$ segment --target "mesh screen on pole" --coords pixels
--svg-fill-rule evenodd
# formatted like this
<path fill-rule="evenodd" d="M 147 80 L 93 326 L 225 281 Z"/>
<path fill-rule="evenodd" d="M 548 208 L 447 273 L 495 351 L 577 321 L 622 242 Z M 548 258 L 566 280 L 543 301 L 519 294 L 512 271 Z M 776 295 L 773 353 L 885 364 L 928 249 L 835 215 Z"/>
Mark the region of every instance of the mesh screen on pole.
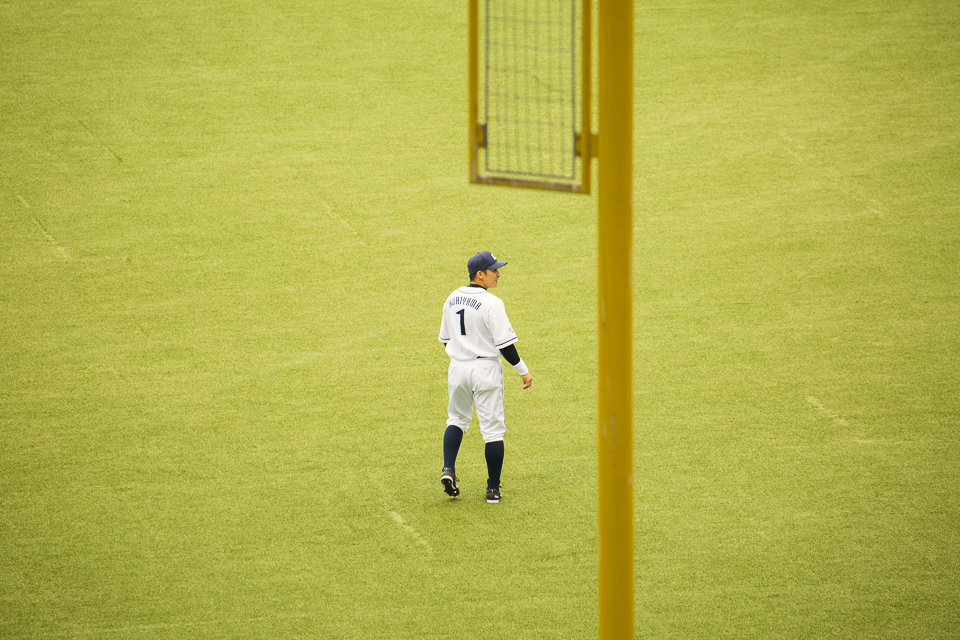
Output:
<path fill-rule="evenodd" d="M 585 163 L 580 131 L 590 106 L 584 106 L 584 94 L 589 93 L 589 33 L 590 15 L 584 17 L 583 0 L 480 0 L 471 11 L 471 84 L 472 113 L 476 130 L 471 132 L 472 181 L 583 191 L 584 173 L 589 171 L 589 154 Z"/>
<path fill-rule="evenodd" d="M 576 112 L 575 89 L 575 13 L 573 0 L 486 0 L 485 38 L 486 44 L 485 76 L 486 170 L 490 172 L 573 180 L 576 172 L 575 122 Z"/>

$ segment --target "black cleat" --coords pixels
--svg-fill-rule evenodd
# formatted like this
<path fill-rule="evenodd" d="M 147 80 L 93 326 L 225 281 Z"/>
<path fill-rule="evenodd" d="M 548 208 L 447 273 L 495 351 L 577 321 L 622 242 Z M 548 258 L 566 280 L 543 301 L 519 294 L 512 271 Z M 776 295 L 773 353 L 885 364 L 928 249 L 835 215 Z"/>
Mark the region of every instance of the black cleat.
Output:
<path fill-rule="evenodd" d="M 502 496 L 500 486 L 495 488 L 488 488 L 486 491 L 486 502 L 494 504 L 500 502 Z"/>
<path fill-rule="evenodd" d="M 455 497 L 459 495 L 460 491 L 457 483 L 458 481 L 452 469 L 448 468 L 443 468 L 441 476 L 441 483 L 443 484 L 445 493 L 451 497 Z"/>

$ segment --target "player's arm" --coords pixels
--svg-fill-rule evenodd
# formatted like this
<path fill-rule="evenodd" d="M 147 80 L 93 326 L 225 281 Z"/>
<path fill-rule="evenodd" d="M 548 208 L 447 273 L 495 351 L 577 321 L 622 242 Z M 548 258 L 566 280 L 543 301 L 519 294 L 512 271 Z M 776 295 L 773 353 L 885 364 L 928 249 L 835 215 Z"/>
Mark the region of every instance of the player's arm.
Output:
<path fill-rule="evenodd" d="M 520 357 L 515 344 L 511 344 L 499 350 L 504 359 L 520 374 L 523 384 L 524 389 L 529 388 L 532 383 L 532 376 L 529 372 L 526 365 Z"/>
<path fill-rule="evenodd" d="M 439 333 L 438 337 L 439 341 L 445 345 L 450 341 L 450 335 L 447 323 L 446 313 L 442 313 L 441 320 L 441 324 Z"/>

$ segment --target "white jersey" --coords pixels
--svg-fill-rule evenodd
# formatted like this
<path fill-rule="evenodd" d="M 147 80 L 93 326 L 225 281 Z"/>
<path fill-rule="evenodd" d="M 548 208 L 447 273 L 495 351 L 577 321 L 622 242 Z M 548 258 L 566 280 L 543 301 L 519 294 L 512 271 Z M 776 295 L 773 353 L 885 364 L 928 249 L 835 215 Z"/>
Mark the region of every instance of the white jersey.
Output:
<path fill-rule="evenodd" d="M 480 286 L 463 286 L 455 290 L 444 303 L 439 340 L 445 344 L 446 352 L 451 359 L 464 361 L 479 358 L 498 358 L 500 349 L 512 344 L 518 340 L 506 314 L 504 303 L 497 297 Z"/>

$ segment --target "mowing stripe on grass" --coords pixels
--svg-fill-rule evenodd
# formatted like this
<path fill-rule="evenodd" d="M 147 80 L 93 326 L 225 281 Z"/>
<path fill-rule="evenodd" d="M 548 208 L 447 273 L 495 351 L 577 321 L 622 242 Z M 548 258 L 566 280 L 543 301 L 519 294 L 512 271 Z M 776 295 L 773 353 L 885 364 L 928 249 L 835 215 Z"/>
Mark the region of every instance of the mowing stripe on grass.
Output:
<path fill-rule="evenodd" d="M 390 510 L 390 515 L 397 524 L 412 536 L 413 536 L 417 543 L 425 547 L 428 553 L 432 554 L 433 552 L 432 548 L 421 535 L 417 532 L 415 528 L 408 524 L 398 512 Z"/>
<path fill-rule="evenodd" d="M 355 236 L 360 245 L 365 246 L 367 245 L 362 239 L 357 231 L 345 220 L 335 212 L 333 210 L 327 201 L 321 200 L 321 205 L 325 208 L 329 215 L 337 220 L 348 230 Z"/>
<path fill-rule="evenodd" d="M 842 418 L 838 414 L 824 406 L 818 399 L 812 396 L 807 396 L 807 402 L 816 409 L 819 413 L 836 422 L 837 425 L 846 427 L 848 425 L 847 421 Z"/>
<path fill-rule="evenodd" d="M 81 125 L 95 141 L 99 145 L 109 152 L 119 163 L 123 163 L 123 159 L 108 145 L 82 120 L 77 119 Z"/>
<path fill-rule="evenodd" d="M 70 257 L 68 252 L 50 232 L 46 228 L 36 215 L 31 212 L 30 217 L 40 232 L 51 245 L 54 248 L 58 251 L 65 260 L 69 260 Z M 25 198 L 15 193 L 16 197 L 29 212 L 31 207 Z"/>

